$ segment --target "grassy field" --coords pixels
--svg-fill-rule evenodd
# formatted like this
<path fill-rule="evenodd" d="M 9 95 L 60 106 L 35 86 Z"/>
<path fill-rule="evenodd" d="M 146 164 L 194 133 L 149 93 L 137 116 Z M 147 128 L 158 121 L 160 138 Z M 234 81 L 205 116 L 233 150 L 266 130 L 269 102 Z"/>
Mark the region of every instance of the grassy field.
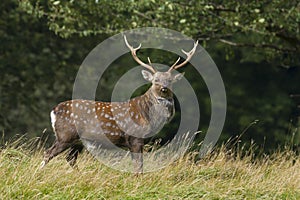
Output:
<path fill-rule="evenodd" d="M 291 151 L 287 150 L 257 159 L 253 159 L 253 153 L 249 152 L 242 156 L 232 151 L 222 147 L 216 150 L 208 157 L 196 162 L 192 161 L 193 154 L 186 155 L 171 165 L 159 171 L 142 175 L 137 177 L 132 174 L 113 170 L 103 165 L 85 151 L 78 159 L 78 170 L 70 168 L 62 155 L 54 159 L 44 169 L 39 169 L 43 154 L 41 150 L 30 150 L 31 144 L 26 143 L 20 146 L 20 141 L 4 146 L 0 153 L 0 199 L 227 199 L 300 199 L 300 158 Z"/>

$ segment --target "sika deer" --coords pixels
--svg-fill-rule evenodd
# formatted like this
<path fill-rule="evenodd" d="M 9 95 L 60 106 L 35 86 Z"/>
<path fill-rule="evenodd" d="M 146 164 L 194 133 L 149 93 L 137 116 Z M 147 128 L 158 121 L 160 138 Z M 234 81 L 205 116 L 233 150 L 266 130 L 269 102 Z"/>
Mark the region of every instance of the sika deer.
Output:
<path fill-rule="evenodd" d="M 66 158 L 70 165 L 74 167 L 79 152 L 84 148 L 80 141 L 80 137 L 86 137 L 91 140 L 96 141 L 104 141 L 104 138 L 109 139 L 112 144 L 129 148 L 132 153 L 132 157 L 136 164 L 135 168 L 136 172 L 142 173 L 143 163 L 142 155 L 144 143 L 144 139 L 147 135 L 155 133 L 172 119 L 175 111 L 173 95 L 171 89 L 172 84 L 182 78 L 183 74 L 172 75 L 171 71 L 181 67 L 188 63 L 195 52 L 198 42 L 195 43 L 193 49 L 188 53 L 182 50 L 187 56 L 185 61 L 177 65 L 180 58 L 171 66 L 167 72 L 161 72 L 157 71 L 153 68 L 149 59 L 149 64 L 146 64 L 137 57 L 136 52 L 141 46 L 134 48 L 129 45 L 125 36 L 124 37 L 125 43 L 130 50 L 134 60 L 150 71 L 142 70 L 142 74 L 145 79 L 153 84 L 145 94 L 129 100 L 125 102 L 102 102 L 87 100 L 72 100 L 60 103 L 52 110 L 50 115 L 53 129 L 55 133 L 56 139 L 53 145 L 45 152 L 44 159 L 41 165 L 42 167 L 50 161 L 53 157 L 70 148 Z"/>

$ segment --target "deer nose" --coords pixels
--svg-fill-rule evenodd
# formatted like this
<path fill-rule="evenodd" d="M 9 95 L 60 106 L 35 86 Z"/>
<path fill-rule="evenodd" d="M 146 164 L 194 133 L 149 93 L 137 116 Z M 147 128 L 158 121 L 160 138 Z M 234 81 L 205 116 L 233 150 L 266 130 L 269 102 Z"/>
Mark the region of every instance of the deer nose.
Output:
<path fill-rule="evenodd" d="M 168 88 L 166 87 L 162 87 L 161 90 L 162 93 L 166 93 L 168 90 Z"/>

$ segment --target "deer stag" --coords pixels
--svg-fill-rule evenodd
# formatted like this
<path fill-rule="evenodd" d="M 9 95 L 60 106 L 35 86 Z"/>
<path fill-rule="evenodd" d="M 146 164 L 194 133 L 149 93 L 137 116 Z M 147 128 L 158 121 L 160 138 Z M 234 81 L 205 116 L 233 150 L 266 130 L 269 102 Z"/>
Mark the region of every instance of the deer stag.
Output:
<path fill-rule="evenodd" d="M 87 136 L 90 140 L 100 141 L 105 137 L 113 144 L 118 146 L 127 147 L 132 154 L 132 158 L 135 164 L 134 166 L 137 173 L 142 173 L 143 165 L 143 159 L 142 155 L 144 143 L 144 139 L 148 134 L 154 133 L 161 128 L 172 119 L 175 111 L 173 95 L 171 89 L 172 84 L 182 78 L 183 74 L 172 75 L 171 72 L 183 66 L 189 62 L 196 50 L 198 40 L 194 45 L 190 52 L 181 51 L 187 55 L 187 59 L 179 65 L 180 56 L 177 60 L 166 72 L 155 71 L 148 57 L 149 64 L 146 64 L 137 57 L 136 51 L 140 49 L 141 44 L 136 48 L 130 45 L 124 35 L 125 44 L 130 50 L 134 60 L 139 64 L 148 70 L 142 70 L 143 78 L 152 83 L 152 86 L 142 95 L 129 100 L 125 102 L 103 102 L 87 100 L 72 100 L 63 102 L 59 104 L 50 113 L 53 130 L 56 137 L 54 143 L 45 153 L 43 162 L 41 163 L 41 167 L 48 163 L 51 159 L 67 149 L 70 149 L 66 157 L 67 160 L 72 167 L 75 165 L 78 154 L 82 151 L 83 147 L 80 138 Z"/>

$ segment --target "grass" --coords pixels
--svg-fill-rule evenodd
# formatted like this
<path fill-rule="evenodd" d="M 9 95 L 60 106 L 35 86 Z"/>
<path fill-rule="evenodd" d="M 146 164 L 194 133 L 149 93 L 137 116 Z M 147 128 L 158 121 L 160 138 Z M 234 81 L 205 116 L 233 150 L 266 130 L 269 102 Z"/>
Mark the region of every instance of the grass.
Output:
<path fill-rule="evenodd" d="M 116 171 L 103 165 L 92 157 L 89 153 L 85 152 L 78 159 L 78 170 L 74 170 L 68 165 L 63 156 L 59 156 L 51 161 L 45 168 L 39 169 L 43 156 L 42 150 L 33 150 L 34 143 L 22 140 L 5 145 L 0 153 L 0 199 L 227 199 L 300 199 L 300 159 L 295 153 L 289 150 L 277 152 L 271 155 L 255 159 L 251 150 L 241 155 L 241 150 L 228 149 L 224 146 L 217 149 L 213 153 L 197 162 L 193 161 L 193 153 L 184 156 L 162 170 L 145 174 L 137 177 L 133 174 Z"/>

